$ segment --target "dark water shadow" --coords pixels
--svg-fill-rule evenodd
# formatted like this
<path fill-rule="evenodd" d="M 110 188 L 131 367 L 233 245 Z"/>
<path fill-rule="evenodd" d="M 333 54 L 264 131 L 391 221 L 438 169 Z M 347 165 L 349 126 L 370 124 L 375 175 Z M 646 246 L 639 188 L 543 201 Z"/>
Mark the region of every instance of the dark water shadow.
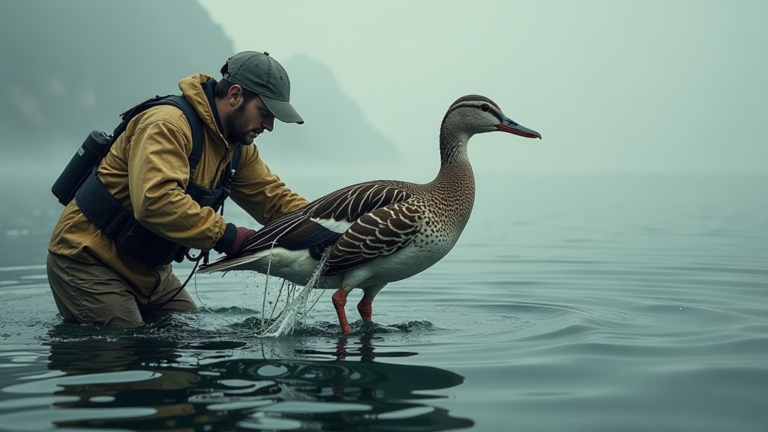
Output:
<path fill-rule="evenodd" d="M 417 353 L 376 348 L 375 344 L 380 335 L 365 334 L 349 342 L 347 338 L 311 342 L 316 347 L 296 349 L 297 341 L 229 340 L 177 341 L 117 331 L 88 336 L 88 329 L 63 326 L 49 334 L 48 372 L 27 378 L 1 391 L 18 394 L 16 413 L 10 418 L 0 410 L 0 416 L 21 425 L 26 421 L 47 424 L 52 428 L 74 428 L 80 430 L 163 430 L 196 431 L 263 430 L 318 430 L 435 431 L 467 428 L 475 424 L 472 420 L 451 416 L 448 411 L 433 404 L 444 397 L 432 392 L 461 385 L 464 379 L 459 375 L 440 368 L 380 362 L 380 358 L 411 357 Z M 286 358 L 259 358 L 265 344 L 278 344 L 273 351 L 284 352 L 287 344 L 293 352 Z M 31 398 L 52 400 L 48 408 L 27 409 L 24 401 Z"/>

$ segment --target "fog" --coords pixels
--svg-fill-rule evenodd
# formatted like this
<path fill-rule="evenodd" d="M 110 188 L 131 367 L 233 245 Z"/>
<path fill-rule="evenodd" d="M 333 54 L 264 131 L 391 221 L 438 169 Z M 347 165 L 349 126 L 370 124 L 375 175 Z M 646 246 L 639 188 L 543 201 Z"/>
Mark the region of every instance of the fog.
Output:
<path fill-rule="evenodd" d="M 368 120 L 424 172 L 433 173 L 437 166 L 436 145 L 439 122 L 450 103 L 462 94 L 479 93 L 494 99 L 509 117 L 542 133 L 544 140 L 536 142 L 495 134 L 474 138 L 469 150 L 476 170 L 524 173 L 768 173 L 768 49 L 768 2 L 760 1 L 508 1 L 396 1 L 378 2 L 328 1 L 267 2 L 200 0 L 238 50 L 268 50 L 281 62 L 304 54 L 329 67 L 347 96 L 359 105 Z M 294 80 L 294 95 L 312 92 L 308 83 Z M 318 145 L 333 146 L 334 136 L 317 137 Z M 339 119 L 338 134 L 343 134 L 344 119 Z M 305 117 L 307 129 L 312 127 L 313 117 Z M 271 138 L 278 140 L 281 124 Z"/>
<path fill-rule="evenodd" d="M 430 181 L 438 169 L 437 139 L 440 121 L 449 105 L 462 94 L 480 93 L 496 101 L 510 118 L 543 134 L 541 142 L 498 133 L 473 137 L 469 151 L 479 182 L 479 199 L 493 200 L 492 194 L 513 184 L 510 175 L 577 175 L 768 174 L 768 25 L 768 1 L 647 1 L 489 1 L 469 3 L 456 1 L 389 2 L 313 1 L 267 2 L 204 0 L 197 4 L 184 1 L 112 3 L 79 0 L 62 3 L 38 1 L 4 3 L 0 42 L 3 97 L 0 101 L 0 171 L 16 183 L 2 194 L 13 201 L 0 216 L 26 218 L 30 211 L 55 217 L 61 209 L 47 190 L 90 129 L 111 129 L 121 111 L 156 93 L 176 91 L 177 80 L 200 71 L 219 77 L 219 69 L 227 57 L 240 50 L 268 51 L 285 66 L 292 80 L 292 101 L 307 123 L 301 126 L 281 124 L 256 142 L 268 164 L 301 194 L 311 199 L 345 184 L 376 178 L 392 178 L 421 182 Z M 132 25 L 114 25 L 119 15 Z M 30 210 L 20 210 L 15 203 L 23 202 Z"/>

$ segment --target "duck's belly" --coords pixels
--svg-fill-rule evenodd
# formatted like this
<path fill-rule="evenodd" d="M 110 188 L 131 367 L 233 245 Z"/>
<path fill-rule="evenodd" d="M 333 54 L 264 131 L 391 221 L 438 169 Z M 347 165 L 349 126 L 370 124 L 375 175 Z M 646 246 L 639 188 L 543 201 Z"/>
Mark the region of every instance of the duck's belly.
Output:
<path fill-rule="evenodd" d="M 427 269 L 442 259 L 453 247 L 456 241 L 436 242 L 415 242 L 394 254 L 378 258 L 346 273 L 343 281 L 348 285 L 356 287 L 385 284 L 409 278 Z"/>
<path fill-rule="evenodd" d="M 381 285 L 411 277 L 429 268 L 441 259 L 452 249 L 456 241 L 439 241 L 416 239 L 411 245 L 390 255 L 377 258 L 342 275 L 326 276 L 319 277 L 315 287 L 329 289 L 339 288 L 342 284 L 355 288 L 362 288 L 370 286 Z M 296 251 L 276 247 L 271 250 L 267 250 L 234 260 L 222 271 L 247 270 L 281 278 L 303 286 L 307 286 L 318 269 L 319 263 L 306 250 Z"/>

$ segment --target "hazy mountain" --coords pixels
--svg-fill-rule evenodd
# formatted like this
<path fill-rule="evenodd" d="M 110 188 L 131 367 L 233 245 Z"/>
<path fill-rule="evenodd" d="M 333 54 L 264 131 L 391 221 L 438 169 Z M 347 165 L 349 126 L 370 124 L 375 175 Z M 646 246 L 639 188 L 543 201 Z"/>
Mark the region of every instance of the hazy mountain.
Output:
<path fill-rule="evenodd" d="M 112 2 L 79 0 L 57 1 L 4 1 L 0 18 L 0 76 L 3 80 L 0 84 L 0 145 L 4 154 L 46 149 L 46 154 L 57 153 L 55 146 L 68 146 L 67 152 L 73 150 L 91 129 L 112 130 L 120 113 L 137 102 L 154 95 L 178 92 L 178 80 L 199 71 L 217 72 L 226 59 L 233 53 L 232 44 L 197 3 L 183 0 Z"/>
<path fill-rule="evenodd" d="M 92 129 L 111 131 L 117 123 L 119 114 L 133 105 L 156 94 L 178 93 L 178 79 L 203 71 L 219 79 L 219 68 L 234 52 L 232 43 L 196 2 L 181 0 L 113 2 L 92 0 L 46 1 L 4 1 L 0 18 L 0 121 L 0 159 L 33 157 L 58 163 L 67 159 Z M 295 169 L 297 164 L 309 164 L 310 170 L 317 167 L 316 161 L 343 158 L 349 168 L 361 167 L 387 153 L 392 161 L 393 146 L 366 121 L 359 109 L 340 89 L 330 70 L 321 63 L 306 57 L 287 59 L 278 57 L 286 68 L 294 84 L 293 101 L 306 121 L 304 126 L 278 124 L 275 132 L 258 139 L 268 160 Z"/>

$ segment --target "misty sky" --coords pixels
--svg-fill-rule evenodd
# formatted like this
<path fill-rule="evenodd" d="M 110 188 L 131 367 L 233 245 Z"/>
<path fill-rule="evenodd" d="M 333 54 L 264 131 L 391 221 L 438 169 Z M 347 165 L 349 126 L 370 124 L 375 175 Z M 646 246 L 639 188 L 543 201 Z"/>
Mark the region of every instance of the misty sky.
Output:
<path fill-rule="evenodd" d="M 330 66 L 347 95 L 360 105 L 369 120 L 412 159 L 423 162 L 430 172 L 437 164 L 436 146 L 439 123 L 447 107 L 462 94 L 479 93 L 494 99 L 510 118 L 543 134 L 543 141 L 532 141 L 497 133 L 473 138 L 469 152 L 476 168 L 522 172 L 568 173 L 573 172 L 768 172 L 768 1 L 428 1 L 392 0 L 384 2 L 322 1 L 267 2 L 200 0 L 239 50 L 267 50 L 281 62 L 303 53 Z M 302 91 L 302 83 L 293 82 L 294 92 Z"/>

